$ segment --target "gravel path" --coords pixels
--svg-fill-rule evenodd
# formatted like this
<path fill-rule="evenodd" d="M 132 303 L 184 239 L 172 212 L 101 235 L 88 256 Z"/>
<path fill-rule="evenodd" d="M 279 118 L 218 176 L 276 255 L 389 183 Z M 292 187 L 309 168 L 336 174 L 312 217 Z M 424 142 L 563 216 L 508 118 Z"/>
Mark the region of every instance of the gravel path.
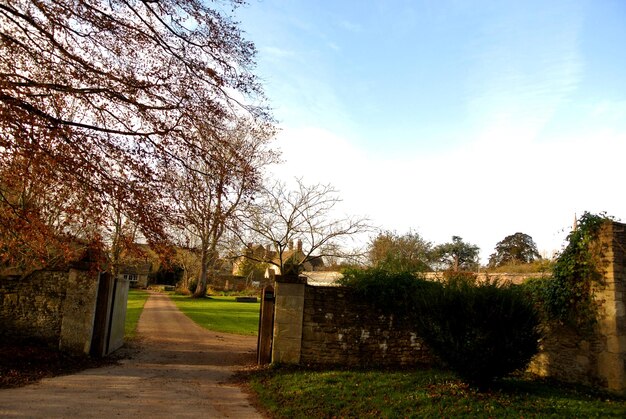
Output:
<path fill-rule="evenodd" d="M 138 331 L 141 338 L 139 352 L 130 359 L 123 360 L 120 365 L 88 370 L 72 375 L 45 379 L 36 384 L 20 388 L 0 390 L 0 417 L 25 418 L 30 417 L 65 418 L 141 417 L 162 418 L 202 417 L 261 418 L 260 414 L 251 406 L 246 396 L 236 385 L 229 383 L 235 370 L 254 361 L 256 346 L 256 337 L 234 335 L 208 331 L 198 326 L 181 313 L 166 295 L 153 293 L 147 301 L 138 326 Z"/>

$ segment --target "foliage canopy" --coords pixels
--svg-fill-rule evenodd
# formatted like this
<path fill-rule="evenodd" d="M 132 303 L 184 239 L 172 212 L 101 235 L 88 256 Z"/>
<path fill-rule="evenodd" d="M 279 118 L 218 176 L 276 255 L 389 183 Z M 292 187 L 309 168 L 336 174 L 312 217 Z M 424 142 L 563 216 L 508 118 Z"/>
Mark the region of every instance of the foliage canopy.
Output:
<path fill-rule="evenodd" d="M 0 4 L 0 223 L 0 263 L 13 265 L 48 258 L 53 253 L 62 257 L 74 250 L 66 244 L 76 237 L 101 247 L 103 227 L 109 223 L 106 207 L 115 202 L 115 211 L 134 223 L 149 242 L 162 243 L 167 239 L 167 225 L 174 217 L 164 193 L 169 187 L 163 174 L 188 165 L 191 158 L 211 153 L 202 138 L 220 138 L 242 118 L 250 119 L 259 129 L 270 130 L 273 122 L 265 106 L 261 85 L 253 74 L 255 47 L 245 39 L 224 6 L 239 7 L 243 0 L 205 1 L 195 0 L 14 0 Z"/>
<path fill-rule="evenodd" d="M 479 266 L 479 262 L 478 258 L 480 250 L 478 246 L 464 242 L 462 238 L 458 236 L 453 236 L 451 242 L 438 245 L 434 249 L 434 254 L 439 263 L 443 265 L 444 269 L 455 271 L 464 270 L 473 271 Z"/>
<path fill-rule="evenodd" d="M 379 233 L 369 244 L 368 254 L 369 260 L 372 266 L 395 272 L 422 272 L 430 269 L 432 244 L 424 239 L 416 232 L 411 232 L 400 235 L 395 232 L 387 231 Z"/>
<path fill-rule="evenodd" d="M 351 268 L 343 271 L 343 277 L 338 283 L 351 288 L 366 301 L 388 313 L 409 317 L 415 312 L 416 296 L 425 288 L 434 286 L 433 282 L 423 280 L 416 277 L 414 273 L 407 271 L 402 272 L 390 271 L 382 268 L 356 269 Z"/>
<path fill-rule="evenodd" d="M 542 258 L 538 252 L 537 247 L 531 236 L 520 232 L 514 234 L 507 236 L 502 240 L 496 244 L 495 252 L 490 256 L 489 263 L 489 267 L 497 267 L 509 264 L 527 264 Z"/>

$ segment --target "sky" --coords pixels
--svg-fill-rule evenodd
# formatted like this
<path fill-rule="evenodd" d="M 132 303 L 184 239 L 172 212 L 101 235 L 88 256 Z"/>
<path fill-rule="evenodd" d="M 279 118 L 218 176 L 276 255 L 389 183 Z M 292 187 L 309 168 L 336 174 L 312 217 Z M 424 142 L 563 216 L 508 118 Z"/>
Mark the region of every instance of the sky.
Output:
<path fill-rule="evenodd" d="M 374 226 L 401 234 L 411 231 L 436 244 L 449 242 L 454 234 L 481 248 L 481 261 L 486 262 L 498 242 L 517 231 L 531 235 L 541 253 L 549 257 L 563 246 L 576 214 L 604 212 L 624 221 L 626 208 L 626 0 L 479 1 L 341 0 L 327 1 L 283 0 L 249 0 L 249 4 L 236 10 L 235 17 L 248 40 L 254 42 L 258 51 L 255 73 L 260 77 L 280 130 L 275 143 L 282 153 L 283 164 L 269 169 L 274 176 L 284 179 L 302 178 L 305 183 L 332 183 L 340 192 L 342 213 L 369 217 Z"/>

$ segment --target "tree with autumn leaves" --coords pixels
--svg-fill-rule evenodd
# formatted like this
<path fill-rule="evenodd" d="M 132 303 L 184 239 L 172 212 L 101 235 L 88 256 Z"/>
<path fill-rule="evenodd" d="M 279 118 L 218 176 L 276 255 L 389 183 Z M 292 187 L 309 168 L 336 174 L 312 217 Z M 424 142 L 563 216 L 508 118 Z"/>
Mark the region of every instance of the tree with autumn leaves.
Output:
<path fill-rule="evenodd" d="M 224 4 L 236 8 L 242 1 L 163 0 L 158 2 L 146 0 L 17 0 L 0 4 L 0 245 L 0 264 L 6 266 L 41 266 L 75 257 L 89 247 L 104 247 L 105 231 L 122 232 L 111 225 L 111 213 L 133 224 L 151 244 L 167 243 L 169 228 L 185 221 L 184 209 L 171 197 L 179 179 L 193 179 L 193 174 L 212 175 L 219 158 L 227 158 L 227 175 L 238 178 L 231 166 L 241 164 L 241 144 L 229 146 L 232 132 L 244 119 L 265 141 L 273 133 L 273 121 L 265 105 L 261 86 L 253 73 L 255 49 L 252 43 L 245 40 L 231 17 L 222 12 Z M 121 243 L 120 237 L 107 238 L 110 243 Z M 249 172 L 261 170 L 261 166 L 245 169 Z M 216 152 L 230 148 L 231 153 Z"/>

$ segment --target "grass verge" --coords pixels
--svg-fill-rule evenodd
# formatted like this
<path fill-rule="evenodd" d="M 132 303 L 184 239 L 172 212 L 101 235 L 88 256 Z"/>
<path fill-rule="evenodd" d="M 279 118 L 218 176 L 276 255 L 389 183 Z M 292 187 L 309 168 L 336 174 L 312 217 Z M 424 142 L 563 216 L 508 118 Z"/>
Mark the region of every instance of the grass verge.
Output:
<path fill-rule="evenodd" d="M 136 330 L 140 315 L 149 296 L 148 292 L 141 290 L 133 289 L 129 290 L 125 325 L 125 339 L 133 339 L 136 335 Z"/>
<path fill-rule="evenodd" d="M 208 298 L 194 299 L 187 296 L 177 295 L 171 294 L 170 297 L 181 311 L 195 322 L 206 329 L 226 333 L 230 333 L 244 335 L 256 335 L 258 331 L 258 327 L 260 303 L 244 303 L 236 302 L 234 297 L 216 296 Z"/>
<path fill-rule="evenodd" d="M 508 418 L 549 417 L 615 417 L 623 418 L 626 411 L 626 399 L 584 388 L 533 380 L 511 379 L 502 382 L 493 391 L 480 393 L 470 388 L 449 372 L 434 370 L 393 371 L 365 370 L 358 371 L 336 370 L 315 371 L 301 368 L 279 367 L 251 373 L 250 386 L 257 396 L 260 404 L 273 417 L 279 418 L 338 417 L 412 417 L 416 418 L 437 417 Z"/>

